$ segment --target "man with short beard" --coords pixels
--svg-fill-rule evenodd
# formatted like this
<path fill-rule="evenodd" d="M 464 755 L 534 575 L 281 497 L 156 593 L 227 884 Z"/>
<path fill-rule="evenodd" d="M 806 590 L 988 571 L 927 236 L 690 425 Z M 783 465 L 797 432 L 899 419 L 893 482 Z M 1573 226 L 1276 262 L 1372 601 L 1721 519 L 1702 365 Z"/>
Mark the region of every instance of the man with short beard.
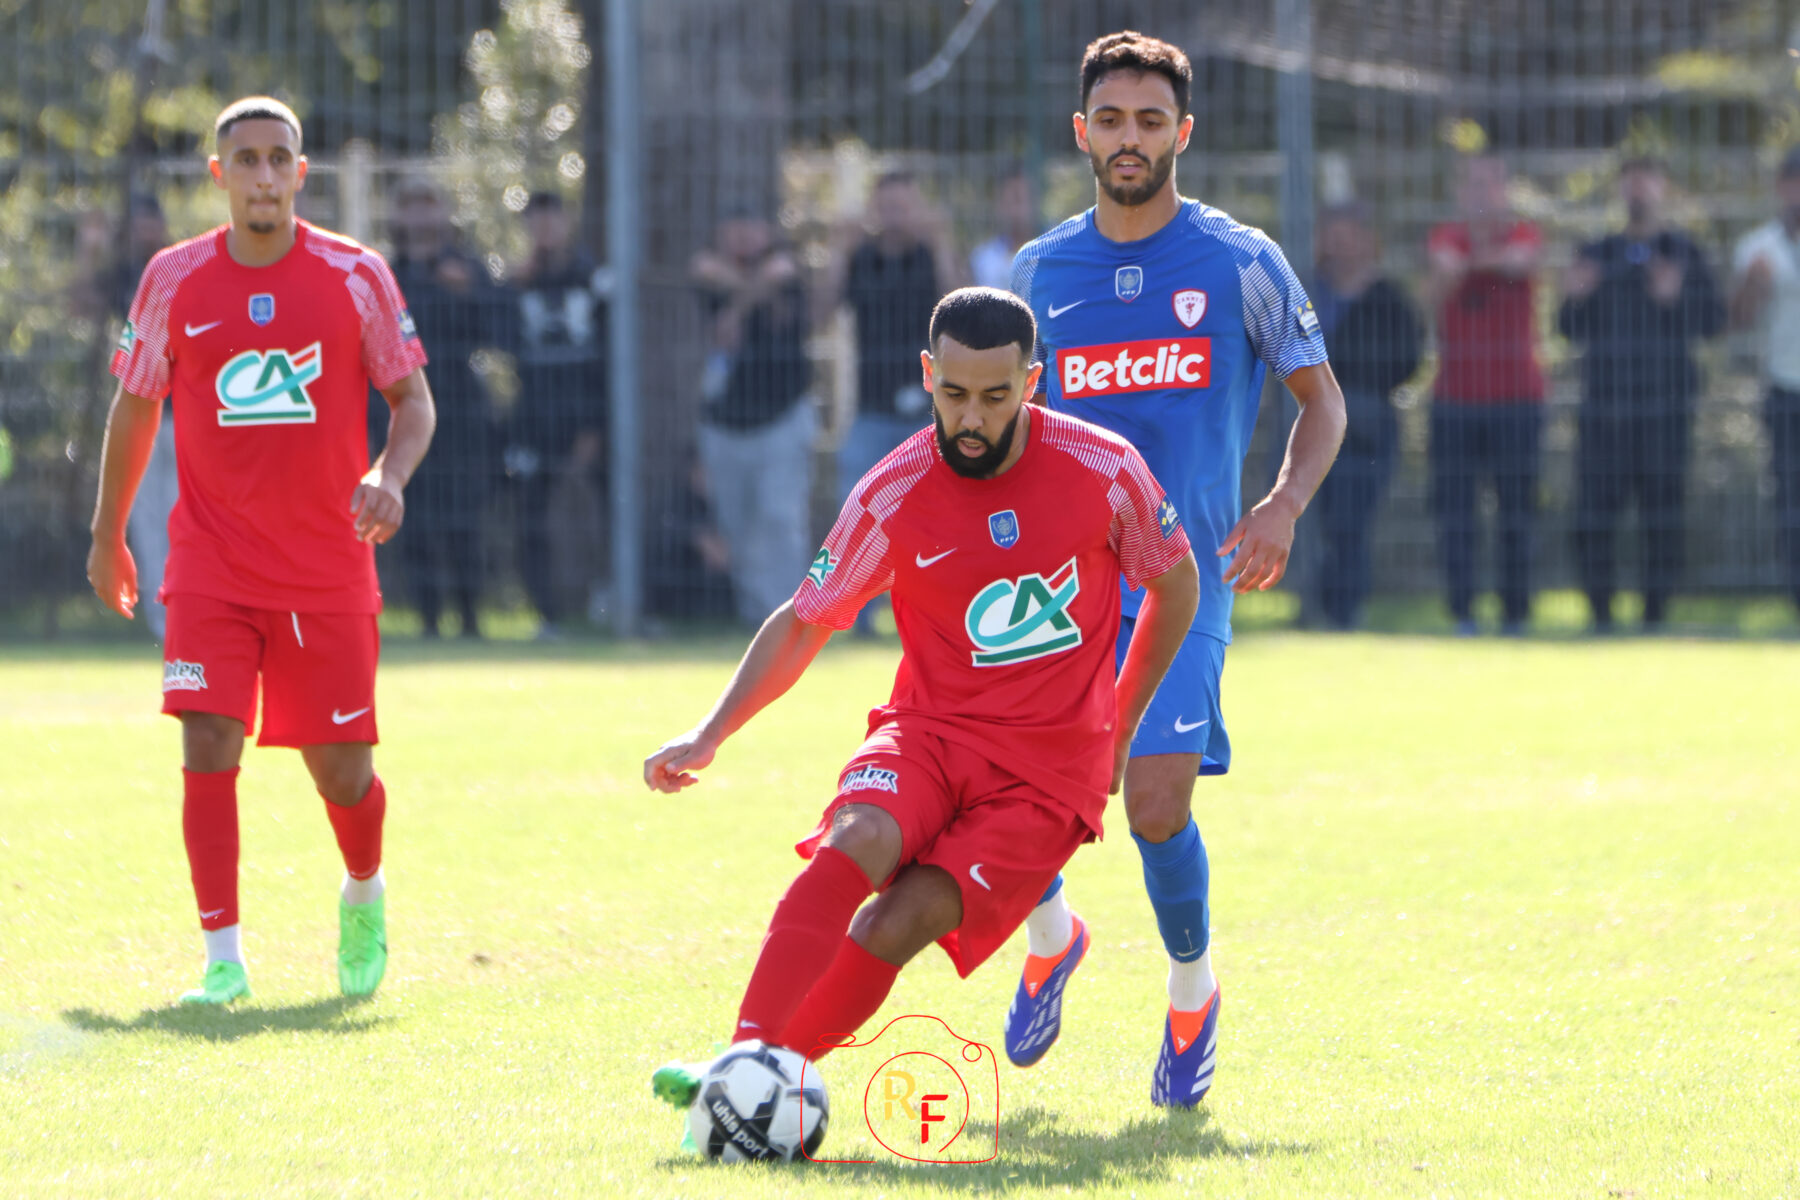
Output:
<path fill-rule="evenodd" d="M 902 967 L 936 940 L 965 978 L 1008 939 L 1076 848 L 1100 835 L 1106 798 L 1120 789 L 1131 733 L 1187 633 L 1200 586 L 1181 522 L 1141 458 L 1123 439 L 1078 420 L 1028 405 L 1038 374 L 1033 317 L 1018 298 L 993 288 L 964 288 L 947 295 L 932 314 L 920 378 L 933 403 L 934 427 L 919 430 L 859 479 L 797 592 L 766 620 L 710 714 L 645 760 L 646 786 L 670 795 L 692 785 L 733 733 L 793 686 L 834 632 L 847 629 L 870 598 L 891 592 L 902 653 L 891 697 L 871 712 L 866 739 L 849 760 L 816 828 L 795 847 L 808 861 L 776 907 L 742 999 L 732 1041 L 761 1040 L 819 1059 L 876 1014 Z M 1140 635 L 1114 675 L 1121 574 L 1143 591 Z M 671 1063 L 653 1077 L 656 1095 L 684 1110 L 692 1103 L 706 1063 Z"/>
<path fill-rule="evenodd" d="M 1207 1094 L 1215 1063 L 1219 991 L 1211 963 L 1207 856 L 1190 811 L 1196 776 L 1225 773 L 1231 756 L 1218 699 L 1233 593 L 1271 588 L 1284 575 L 1297 519 L 1334 460 L 1345 428 L 1344 400 L 1331 372 L 1313 306 L 1279 248 L 1264 234 L 1176 191 L 1174 166 L 1191 135 L 1191 66 L 1181 49 L 1128 30 L 1098 39 L 1087 48 L 1081 67 L 1081 110 L 1073 116 L 1076 144 L 1090 156 L 1097 183 L 1096 205 L 1023 247 L 1014 261 L 1013 289 L 1037 316 L 1047 404 L 1127 437 L 1162 482 L 1200 558 L 1225 565 L 1201 571 L 1201 600 L 1183 646 L 1136 733 L 1124 782 L 1125 811 L 1143 862 L 1145 883 L 1169 959 L 1169 1010 L 1150 1092 L 1155 1105 L 1190 1108 Z M 1005 1027 L 1007 1055 L 1021 1067 L 1041 1060 L 1060 1032 L 1062 991 L 1089 945 L 1087 926 L 1070 912 L 1059 876 L 1028 920 L 1029 954 Z M 1276 487 L 1240 518 L 1240 473 L 1257 413 L 1265 368 L 1274 370 L 1300 405 Z M 1117 654 L 1130 647 L 1142 596 L 1126 586 Z"/>

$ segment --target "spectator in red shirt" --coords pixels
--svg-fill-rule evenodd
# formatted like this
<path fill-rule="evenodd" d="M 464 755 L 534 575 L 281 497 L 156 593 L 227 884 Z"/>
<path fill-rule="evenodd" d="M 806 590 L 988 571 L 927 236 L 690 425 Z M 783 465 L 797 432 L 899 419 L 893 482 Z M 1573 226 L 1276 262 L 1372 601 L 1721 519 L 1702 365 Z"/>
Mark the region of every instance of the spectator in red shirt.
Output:
<path fill-rule="evenodd" d="M 1460 633 L 1475 633 L 1472 610 L 1475 587 L 1476 489 L 1483 476 L 1491 479 L 1498 500 L 1499 581 L 1505 633 L 1520 633 L 1529 614 L 1531 543 L 1535 514 L 1544 385 L 1538 362 L 1533 292 L 1544 240 L 1536 226 L 1513 215 L 1507 198 L 1508 169 L 1498 155 L 1482 154 L 1463 160 L 1457 188 L 1460 219 L 1435 226 L 1429 236 L 1427 294 L 1437 316 L 1440 366 L 1435 384 L 1430 443 L 1433 493 L 1451 612 Z"/>

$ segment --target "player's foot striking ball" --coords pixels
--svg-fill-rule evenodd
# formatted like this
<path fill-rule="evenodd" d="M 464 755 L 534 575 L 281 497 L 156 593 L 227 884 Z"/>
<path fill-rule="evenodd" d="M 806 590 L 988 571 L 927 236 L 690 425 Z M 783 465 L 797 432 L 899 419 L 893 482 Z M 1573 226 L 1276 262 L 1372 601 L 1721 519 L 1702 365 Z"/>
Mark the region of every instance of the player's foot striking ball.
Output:
<path fill-rule="evenodd" d="M 706 1067 L 696 1083 L 696 1094 L 689 1109 L 688 1132 L 694 1147 L 710 1158 L 727 1162 L 792 1160 L 813 1157 L 823 1141 L 829 1122 L 829 1101 L 819 1068 L 795 1052 L 754 1040 L 737 1043 Z"/>
<path fill-rule="evenodd" d="M 1096 182 L 1095 205 L 1020 248 L 1013 265 L 1013 290 L 1033 308 L 1045 357 L 1045 404 L 1126 438 L 1169 489 L 1168 519 L 1186 527 L 1201 563 L 1199 601 L 1191 627 L 1131 743 L 1123 790 L 1126 816 L 1142 862 L 1146 891 L 1169 961 L 1169 1001 L 1179 1026 L 1197 1019 L 1216 984 L 1210 964 L 1209 861 L 1190 813 L 1196 776 L 1225 773 L 1231 763 L 1220 690 L 1234 592 L 1272 588 L 1285 572 L 1297 520 L 1335 458 L 1345 427 L 1345 410 L 1312 304 L 1280 248 L 1267 235 L 1177 191 L 1176 164 L 1193 131 L 1191 64 L 1179 47 L 1126 30 L 1094 40 L 1081 62 L 1081 107 L 1073 120 L 1076 145 L 1088 155 Z M 1279 376 L 1300 407 L 1274 489 L 1246 513 L 1240 513 L 1241 474 L 1267 371 Z M 1067 911 L 1054 885 L 1025 924 L 1034 944 L 1051 939 Z M 1122 657 L 1141 635 L 1140 596 L 1127 590 L 1117 642 Z M 1187 1051 L 1171 1052 L 1156 1070 L 1160 1096 L 1163 1075 L 1189 1077 Z M 1179 1083 L 1181 1104 L 1203 1092 Z M 1048 1050 L 1048 1043 L 1026 1047 L 1027 1060 Z"/>
<path fill-rule="evenodd" d="M 757 634 L 724 694 L 704 721 L 645 760 L 646 785 L 669 794 L 693 785 L 728 736 L 795 683 L 834 631 L 850 628 L 868 600 L 890 591 L 903 649 L 891 699 L 875 712 L 816 828 L 795 847 L 808 862 L 776 907 L 739 1008 L 733 1042 L 787 1048 L 818 1060 L 877 1013 L 902 966 L 935 941 L 966 978 L 1023 922 L 1077 847 L 1099 835 L 1106 798 L 1120 786 L 1127 741 L 1188 629 L 1199 584 L 1186 536 L 1141 458 L 1122 439 L 1025 403 L 1037 376 L 1034 321 L 1016 296 L 973 287 L 946 295 L 933 314 L 921 363 L 935 418 L 859 481 L 794 599 L 775 611 Z M 708 1100 L 712 1085 L 702 1079 L 694 1104 L 695 1138 L 712 1154 L 764 1157 L 767 1138 L 733 1088 Z M 1059 993 L 1086 946 L 1086 929 L 1066 921 L 1033 996 Z M 1115 653 L 1121 574 L 1145 591 L 1138 635 L 1119 669 Z M 652 1080 L 657 1095 L 676 1102 L 690 1091 L 688 1071 L 673 1063 Z"/>
<path fill-rule="evenodd" d="M 431 440 L 436 415 L 422 369 L 427 360 L 391 270 L 376 251 L 295 218 L 294 202 L 308 175 L 299 121 L 286 104 L 253 96 L 228 106 L 215 121 L 211 177 L 228 198 L 229 224 L 160 251 L 146 265 L 111 367 L 119 381 L 107 425 L 87 576 L 103 602 L 129 620 L 138 597 L 136 569 L 123 535 L 131 504 L 169 397 L 180 450 L 180 495 L 169 519 L 162 711 L 181 720 L 183 767 L 182 831 L 209 964 L 202 1004 L 240 988 L 238 770 L 245 739 L 298 749 L 322 799 L 353 887 L 342 923 L 339 983 L 348 995 L 368 995 L 381 980 L 387 956 L 379 884 L 386 793 L 373 761 L 380 596 L 372 547 L 395 534 L 404 516 L 403 490 Z M 370 387 L 380 391 L 392 410 L 385 450 L 370 465 L 366 416 Z"/>

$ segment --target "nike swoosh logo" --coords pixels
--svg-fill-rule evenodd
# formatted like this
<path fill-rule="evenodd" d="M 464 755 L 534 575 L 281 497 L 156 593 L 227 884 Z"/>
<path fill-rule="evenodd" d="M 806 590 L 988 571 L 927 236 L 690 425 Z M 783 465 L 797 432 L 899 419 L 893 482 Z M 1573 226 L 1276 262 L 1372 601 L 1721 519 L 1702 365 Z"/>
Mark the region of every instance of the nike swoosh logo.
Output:
<path fill-rule="evenodd" d="M 185 334 L 190 337 L 196 336 L 222 324 L 222 320 L 217 320 L 200 326 L 195 326 L 191 324 L 184 324 Z"/>
<path fill-rule="evenodd" d="M 1185 724 L 1179 716 L 1174 723 L 1174 730 L 1178 733 L 1185 733 L 1199 728 L 1208 724 L 1210 719 L 1205 719 L 1189 724 Z"/>
<path fill-rule="evenodd" d="M 918 568 L 925 568 L 956 552 L 954 547 L 930 558 L 926 558 L 919 554 L 915 554 L 915 562 Z"/>
<path fill-rule="evenodd" d="M 207 911 L 202 911 L 200 915 L 202 919 L 212 919 L 223 914 L 224 908 Z"/>
<path fill-rule="evenodd" d="M 974 881 L 985 889 L 992 891 L 991 887 L 980 873 L 981 867 L 985 864 L 979 863 L 975 863 L 970 866 L 969 871 L 970 876 Z"/>
<path fill-rule="evenodd" d="M 1050 318 L 1055 318 L 1066 312 L 1084 303 L 1086 300 L 1079 300 L 1060 307 L 1053 305 L 1047 306 L 1047 316 Z"/>
<path fill-rule="evenodd" d="M 335 725 L 342 725 L 370 711 L 369 705 L 346 714 L 340 714 L 335 708 L 330 717 Z"/>

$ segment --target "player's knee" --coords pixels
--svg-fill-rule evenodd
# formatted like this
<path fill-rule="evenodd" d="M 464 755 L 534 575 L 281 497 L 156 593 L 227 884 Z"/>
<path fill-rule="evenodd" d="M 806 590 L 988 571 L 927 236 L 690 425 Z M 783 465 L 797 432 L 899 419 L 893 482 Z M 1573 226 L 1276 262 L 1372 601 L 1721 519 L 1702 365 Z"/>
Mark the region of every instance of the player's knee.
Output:
<path fill-rule="evenodd" d="M 1128 795 L 1127 812 L 1131 832 L 1145 841 L 1152 843 L 1165 842 L 1179 834 L 1190 821 L 1190 804 L 1188 795 L 1156 790 L 1147 791 Z"/>
<path fill-rule="evenodd" d="M 310 748 L 304 756 L 316 788 L 324 799 L 331 803 L 342 806 L 353 806 L 366 795 L 373 780 L 372 761 L 366 753 L 344 752 L 321 752 L 323 748 Z"/>
<path fill-rule="evenodd" d="M 238 765 L 244 736 L 244 726 L 231 718 L 205 713 L 187 713 L 182 716 L 182 736 L 184 765 L 191 771 L 209 773 L 230 770 Z"/>
<path fill-rule="evenodd" d="M 961 894 L 951 876 L 936 867 L 910 867 L 889 890 L 859 913 L 852 927 L 853 938 L 873 955 L 893 965 L 903 965 L 928 946 L 959 927 L 962 921 Z"/>
<path fill-rule="evenodd" d="M 868 806 L 852 805 L 840 809 L 822 844 L 847 855 L 862 868 L 873 884 L 880 884 L 893 870 L 898 861 L 902 840 L 897 822 L 885 811 Z"/>

